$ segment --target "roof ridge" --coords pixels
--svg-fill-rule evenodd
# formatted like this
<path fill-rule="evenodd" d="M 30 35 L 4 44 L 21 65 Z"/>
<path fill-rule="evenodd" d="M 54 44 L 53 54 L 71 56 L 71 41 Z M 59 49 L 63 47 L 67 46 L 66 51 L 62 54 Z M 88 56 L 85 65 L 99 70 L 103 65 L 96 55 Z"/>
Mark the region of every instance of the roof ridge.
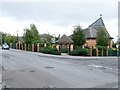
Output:
<path fill-rule="evenodd" d="M 103 21 L 102 17 L 101 17 L 99 18 L 90 25 L 88 26 L 90 27 L 94 25 L 97 21 L 101 20 L 101 21 L 104 27 L 105 25 Z"/>

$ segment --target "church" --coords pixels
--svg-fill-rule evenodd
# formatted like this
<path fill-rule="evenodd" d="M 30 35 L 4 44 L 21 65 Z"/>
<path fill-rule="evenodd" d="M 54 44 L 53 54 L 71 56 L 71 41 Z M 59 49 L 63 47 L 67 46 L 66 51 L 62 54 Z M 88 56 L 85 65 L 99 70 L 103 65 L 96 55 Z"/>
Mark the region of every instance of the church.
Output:
<path fill-rule="evenodd" d="M 90 25 L 89 24 L 88 28 L 85 29 L 84 32 L 86 40 L 86 42 L 84 46 L 88 46 L 90 48 L 94 47 L 95 45 L 96 47 L 96 39 L 97 33 L 100 27 L 102 27 L 106 33 L 109 37 L 109 43 L 108 48 L 112 48 L 112 39 L 113 39 L 110 35 L 106 28 L 104 23 L 102 17 L 101 17 L 98 19 Z"/>

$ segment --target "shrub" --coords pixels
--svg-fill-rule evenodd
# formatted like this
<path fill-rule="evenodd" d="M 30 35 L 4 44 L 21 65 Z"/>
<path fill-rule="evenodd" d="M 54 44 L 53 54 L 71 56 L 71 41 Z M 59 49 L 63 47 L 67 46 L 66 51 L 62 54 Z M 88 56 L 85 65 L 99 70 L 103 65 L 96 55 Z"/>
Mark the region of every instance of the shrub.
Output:
<path fill-rule="evenodd" d="M 61 50 L 61 53 L 68 53 L 69 51 L 69 49 L 67 48 L 61 48 L 60 52 Z"/>
<path fill-rule="evenodd" d="M 92 56 L 96 56 L 96 49 L 92 49 Z"/>
<path fill-rule="evenodd" d="M 76 49 L 74 50 L 69 52 L 69 55 L 76 56 L 88 56 L 89 54 L 89 50 L 88 49 L 78 48 L 80 49 Z"/>
<path fill-rule="evenodd" d="M 60 53 L 56 48 L 44 47 L 46 48 L 41 48 L 41 50 L 39 50 L 43 53 L 48 54 L 58 55 L 61 55 L 61 51 Z"/>
<path fill-rule="evenodd" d="M 109 48 L 108 51 L 108 56 L 117 56 L 117 51 L 120 57 L 120 50 L 119 52 L 116 50 Z"/>
<path fill-rule="evenodd" d="M 32 51 L 32 44 L 28 44 L 27 46 L 29 47 L 27 47 L 28 51 Z"/>

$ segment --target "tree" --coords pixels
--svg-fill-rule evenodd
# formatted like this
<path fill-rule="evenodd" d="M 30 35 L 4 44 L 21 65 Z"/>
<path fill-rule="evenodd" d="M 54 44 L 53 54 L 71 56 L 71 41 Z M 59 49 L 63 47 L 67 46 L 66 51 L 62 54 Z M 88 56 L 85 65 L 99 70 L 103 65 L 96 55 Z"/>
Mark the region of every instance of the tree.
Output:
<path fill-rule="evenodd" d="M 96 42 L 98 46 L 102 46 L 105 47 L 103 46 L 107 47 L 109 42 L 109 38 L 107 34 L 102 27 L 100 27 L 97 33 Z"/>
<path fill-rule="evenodd" d="M 4 39 L 4 43 L 5 42 L 9 44 L 12 43 L 16 43 L 17 41 L 16 37 L 15 36 L 7 35 L 6 35 Z"/>
<path fill-rule="evenodd" d="M 55 41 L 59 40 L 60 38 L 60 33 L 56 38 L 55 36 Z"/>
<path fill-rule="evenodd" d="M 52 44 L 52 42 L 53 36 L 49 34 L 42 34 L 40 35 L 41 37 L 41 43 L 46 43 L 50 45 Z"/>
<path fill-rule="evenodd" d="M 74 27 L 73 36 L 72 34 L 72 39 L 74 42 L 75 46 L 83 46 L 81 45 L 85 44 L 86 38 L 85 40 L 85 35 L 81 26 L 77 25 Z"/>
<path fill-rule="evenodd" d="M 40 36 L 38 31 L 35 25 L 34 24 L 30 24 L 30 30 L 32 34 L 32 41 L 33 39 L 32 43 L 36 44 L 40 42 Z"/>
<path fill-rule="evenodd" d="M 34 24 L 30 24 L 30 29 L 24 29 L 25 33 L 24 34 L 24 42 L 28 44 L 33 44 L 31 43 L 36 44 L 40 42 L 40 36 L 38 31 L 35 25 Z"/>
<path fill-rule="evenodd" d="M 4 44 L 4 41 L 6 34 L 2 32 L 2 44 Z"/>
<path fill-rule="evenodd" d="M 4 42 L 9 44 L 11 40 L 11 36 L 7 36 L 7 34 L 4 39 Z"/>
<path fill-rule="evenodd" d="M 28 44 L 31 44 L 32 42 L 32 34 L 30 30 L 28 29 L 24 29 L 25 31 L 24 38 L 24 42 Z"/>

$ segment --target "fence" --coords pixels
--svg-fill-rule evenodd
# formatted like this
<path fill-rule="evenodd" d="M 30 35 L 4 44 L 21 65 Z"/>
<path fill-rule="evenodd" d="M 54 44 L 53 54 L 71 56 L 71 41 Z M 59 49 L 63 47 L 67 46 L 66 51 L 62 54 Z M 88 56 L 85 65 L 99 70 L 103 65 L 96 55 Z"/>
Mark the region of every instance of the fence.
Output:
<path fill-rule="evenodd" d="M 108 56 L 120 56 L 120 49 L 119 51 L 115 50 L 110 50 L 112 49 L 108 50 Z"/>
<path fill-rule="evenodd" d="M 40 52 L 40 49 L 47 46 L 44 45 L 46 44 L 38 44 L 40 43 L 36 44 L 26 44 L 24 43 L 20 44 L 16 43 L 12 43 L 8 45 L 10 45 L 10 48 L 23 50 L 35 52 Z M 118 56 L 119 55 L 120 57 L 120 49 L 119 51 L 110 49 L 98 49 L 98 51 L 96 47 L 95 49 L 93 48 L 91 49 L 90 50 L 90 56 Z M 11 47 L 11 45 L 12 45 L 12 46 Z M 19 45 L 20 45 L 20 46 L 19 47 Z M 103 50 L 103 51 L 102 52 L 102 50 Z M 107 51 L 106 52 L 106 50 L 107 50 Z"/>

